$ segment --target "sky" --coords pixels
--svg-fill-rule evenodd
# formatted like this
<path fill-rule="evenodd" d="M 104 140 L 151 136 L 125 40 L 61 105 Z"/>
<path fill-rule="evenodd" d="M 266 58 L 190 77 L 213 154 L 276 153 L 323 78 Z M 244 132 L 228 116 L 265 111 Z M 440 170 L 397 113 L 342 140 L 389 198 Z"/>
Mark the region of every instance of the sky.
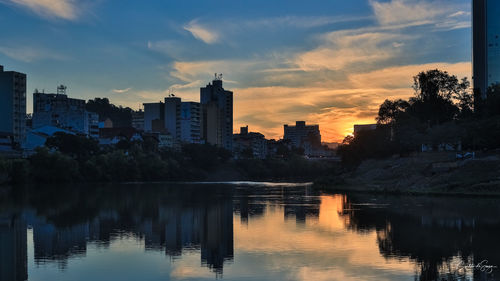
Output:
<path fill-rule="evenodd" d="M 241 126 L 249 125 L 249 130 L 261 132 L 268 138 L 283 138 L 283 124 L 294 124 L 296 120 L 319 124 L 323 142 L 340 141 L 353 130 L 353 124 L 373 124 L 380 104 L 386 99 L 407 98 L 413 95 L 412 78 L 421 71 L 439 68 L 459 77 L 471 77 L 471 0 L 274 0 L 210 0 L 0 0 L 0 66 L 28 74 L 28 112 L 32 111 L 32 92 L 36 89 L 54 93 L 58 84 L 65 84 L 69 97 L 85 99 L 108 97 L 112 103 L 139 109 L 143 103 L 160 101 L 171 92 L 187 101 L 199 101 L 199 88 L 211 82 L 215 73 L 223 73 L 224 88 L 234 92 L 234 132 Z"/>

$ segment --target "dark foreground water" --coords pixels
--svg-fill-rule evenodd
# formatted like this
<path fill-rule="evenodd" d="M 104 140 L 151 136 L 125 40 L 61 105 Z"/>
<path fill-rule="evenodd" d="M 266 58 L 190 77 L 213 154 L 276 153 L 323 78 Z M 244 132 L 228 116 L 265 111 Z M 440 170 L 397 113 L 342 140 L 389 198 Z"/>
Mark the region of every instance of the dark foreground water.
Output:
<path fill-rule="evenodd" d="M 0 193 L 0 281 L 35 280 L 51 281 L 60 280 L 142 280 L 212 280 L 216 278 L 233 280 L 500 280 L 500 247 L 500 200 L 493 198 L 395 197 L 354 194 L 321 194 L 306 186 L 280 185 L 256 185 L 248 184 L 224 184 L 175 185 L 167 184 L 44 187 L 19 189 Z"/>

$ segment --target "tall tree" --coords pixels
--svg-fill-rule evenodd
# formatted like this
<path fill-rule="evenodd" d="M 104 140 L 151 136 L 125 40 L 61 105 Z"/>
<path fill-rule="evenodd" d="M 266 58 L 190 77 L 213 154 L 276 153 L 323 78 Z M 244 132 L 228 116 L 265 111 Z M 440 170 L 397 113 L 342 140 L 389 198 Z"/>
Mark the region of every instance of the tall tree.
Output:
<path fill-rule="evenodd" d="M 89 111 L 99 113 L 99 120 L 102 121 L 106 120 L 108 118 L 112 120 L 114 127 L 130 127 L 132 120 L 132 114 L 133 110 L 127 107 L 117 106 L 110 103 L 109 99 L 105 98 L 96 98 L 92 100 L 89 100 L 86 105 L 86 109 Z"/>

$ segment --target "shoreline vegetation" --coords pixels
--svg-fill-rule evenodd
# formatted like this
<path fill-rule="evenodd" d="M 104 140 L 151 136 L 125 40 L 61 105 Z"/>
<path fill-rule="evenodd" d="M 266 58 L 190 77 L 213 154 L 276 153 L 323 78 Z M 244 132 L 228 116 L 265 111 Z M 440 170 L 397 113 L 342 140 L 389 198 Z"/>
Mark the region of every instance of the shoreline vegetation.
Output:
<path fill-rule="evenodd" d="M 293 151 L 287 151 L 275 158 L 263 159 L 232 159 L 230 152 L 211 145 L 189 144 L 183 145 L 180 150 L 164 149 L 159 149 L 145 142 L 132 142 L 122 141 L 114 147 L 100 148 L 95 140 L 80 136 L 64 134 L 57 134 L 47 140 L 46 147 L 37 148 L 34 154 L 26 159 L 0 159 L 0 185 L 7 185 L 61 183 L 100 183 L 197 181 L 213 182 L 218 181 L 277 181 L 310 182 L 323 175 L 330 173 L 338 163 L 325 160 L 313 160 L 307 159 Z"/>

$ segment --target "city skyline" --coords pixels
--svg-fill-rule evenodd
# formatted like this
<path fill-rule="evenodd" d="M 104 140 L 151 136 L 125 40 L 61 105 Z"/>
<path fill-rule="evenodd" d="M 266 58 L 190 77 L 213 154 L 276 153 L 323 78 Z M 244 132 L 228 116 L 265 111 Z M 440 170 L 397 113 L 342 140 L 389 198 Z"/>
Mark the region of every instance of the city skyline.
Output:
<path fill-rule="evenodd" d="M 142 103 L 157 102 L 167 96 L 171 88 L 185 101 L 198 101 L 199 90 L 217 72 L 222 72 L 228 89 L 234 92 L 234 133 L 245 124 L 269 138 L 280 138 L 283 125 L 302 120 L 320 125 L 324 141 L 339 141 L 352 130 L 354 124 L 373 123 L 380 103 L 387 98 L 405 98 L 412 95 L 412 77 L 424 69 L 439 68 L 455 75 L 471 77 L 471 1 L 420 1 L 406 0 L 376 1 L 360 0 L 348 2 L 314 3 L 288 2 L 239 4 L 223 1 L 218 5 L 193 1 L 182 3 L 166 3 L 154 1 L 144 4 L 132 2 L 120 3 L 120 14 L 112 14 L 119 4 L 111 1 L 90 1 L 76 2 L 60 0 L 50 5 L 43 1 L 1 0 L 0 5 L 0 22 L 9 23 L 0 25 L 3 37 L 0 41 L 0 58 L 2 66 L 28 74 L 28 112 L 32 109 L 31 93 L 37 88 L 52 92 L 59 83 L 67 84 L 69 97 L 87 99 L 95 97 L 108 97 L 112 103 L 138 109 Z M 211 12 L 217 15 L 217 21 L 207 16 Z M 261 9 L 270 5 L 278 9 Z"/>

